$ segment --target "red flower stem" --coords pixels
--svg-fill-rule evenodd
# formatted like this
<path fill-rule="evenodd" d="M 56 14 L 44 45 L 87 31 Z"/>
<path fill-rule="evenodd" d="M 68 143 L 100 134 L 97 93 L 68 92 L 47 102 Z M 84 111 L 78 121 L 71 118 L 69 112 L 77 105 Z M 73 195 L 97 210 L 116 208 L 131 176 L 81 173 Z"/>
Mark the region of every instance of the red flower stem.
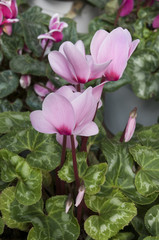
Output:
<path fill-rule="evenodd" d="M 64 194 L 65 192 L 65 182 L 60 180 L 60 178 L 58 176 L 58 172 L 62 167 L 65 161 L 66 151 L 67 136 L 65 135 L 63 135 L 63 141 L 62 150 L 61 159 L 61 163 L 59 167 L 57 167 L 56 172 L 56 193 L 59 194 Z"/>
<path fill-rule="evenodd" d="M 72 156 L 73 162 L 74 174 L 76 183 L 77 191 L 80 185 L 80 182 L 78 172 L 77 162 L 76 157 L 76 151 L 75 147 L 74 136 L 73 135 L 69 136 L 71 137 L 71 141 L 72 151 Z"/>
<path fill-rule="evenodd" d="M 81 221 L 82 213 L 82 212 L 84 204 L 84 203 L 83 199 L 77 209 L 77 219 L 80 226 Z"/>
<path fill-rule="evenodd" d="M 81 92 L 80 84 L 78 84 L 77 87 L 77 91 L 80 92 Z"/>
<path fill-rule="evenodd" d="M 126 127 L 125 128 L 121 136 L 120 141 L 121 142 L 125 141 L 124 140 L 125 133 Z"/>
<path fill-rule="evenodd" d="M 41 62 L 43 58 L 47 47 L 49 43 L 49 38 L 46 42 L 45 46 L 43 50 L 42 54 L 40 58 L 40 60 Z"/>

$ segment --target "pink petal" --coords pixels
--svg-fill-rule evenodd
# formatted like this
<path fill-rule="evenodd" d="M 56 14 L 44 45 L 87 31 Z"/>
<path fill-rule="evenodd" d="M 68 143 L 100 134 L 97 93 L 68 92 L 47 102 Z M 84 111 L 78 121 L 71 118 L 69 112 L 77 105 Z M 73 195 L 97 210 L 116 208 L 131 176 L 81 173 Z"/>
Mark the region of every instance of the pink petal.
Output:
<path fill-rule="evenodd" d="M 77 84 L 73 73 L 70 68 L 70 66 L 67 60 L 60 52 L 56 51 L 52 51 L 48 56 L 49 62 L 54 72 L 66 80 L 70 83 L 75 84 Z"/>
<path fill-rule="evenodd" d="M 92 87 L 89 87 L 79 96 L 71 102 L 72 105 L 75 113 L 76 121 L 76 127 L 83 125 L 84 125 L 89 122 L 92 121 L 93 118 L 96 110 L 97 104 L 96 100 L 95 99 L 92 94 Z"/>
<path fill-rule="evenodd" d="M 82 94 L 80 93 L 75 91 L 77 90 L 72 86 L 64 86 L 60 88 L 55 92 L 63 96 L 67 99 L 68 99 L 70 103 L 72 101 L 78 96 Z"/>
<path fill-rule="evenodd" d="M 75 114 L 72 106 L 70 102 L 64 97 L 60 95 L 55 93 L 51 93 L 45 98 L 42 107 L 44 116 L 57 130 L 61 135 L 71 135 L 73 131 L 75 124 Z"/>
<path fill-rule="evenodd" d="M 152 25 L 154 29 L 155 28 L 159 28 L 159 15 L 157 15 L 153 21 Z"/>
<path fill-rule="evenodd" d="M 58 27 L 58 28 L 61 32 L 63 29 L 68 27 L 68 24 L 65 22 L 60 22 L 59 26 Z"/>
<path fill-rule="evenodd" d="M 10 24 L 4 24 L 3 29 L 3 30 L 6 34 L 10 36 L 12 33 L 12 25 Z"/>
<path fill-rule="evenodd" d="M 89 66 L 87 62 L 85 57 L 82 55 L 81 51 L 79 51 L 77 47 L 72 44 L 71 42 L 67 42 L 63 47 L 64 52 L 68 60 L 72 66 L 77 77 L 78 81 L 78 83 L 83 83 L 87 82 L 90 74 L 90 71 Z"/>
<path fill-rule="evenodd" d="M 99 47 L 102 43 L 109 33 L 107 31 L 103 30 L 98 30 L 93 37 L 91 42 L 90 49 L 92 57 L 96 60 L 97 60 L 98 50 L 99 52 Z"/>
<path fill-rule="evenodd" d="M 129 117 L 127 125 L 125 131 L 124 138 L 125 142 L 128 142 L 132 137 L 134 133 L 136 126 L 137 109 L 138 108 L 134 108 L 131 112 Z"/>
<path fill-rule="evenodd" d="M 29 75 L 22 75 L 20 79 L 20 86 L 25 89 L 30 86 L 31 82 L 31 76 Z"/>
<path fill-rule="evenodd" d="M 52 125 L 45 119 L 43 114 L 41 110 L 36 110 L 38 111 L 33 111 L 30 115 L 31 125 L 32 123 L 33 128 L 39 132 L 44 133 L 50 134 L 57 133 L 57 131 L 53 125 Z"/>
<path fill-rule="evenodd" d="M 95 122 L 91 121 L 93 122 L 90 122 L 84 125 L 77 127 L 74 133 L 77 135 L 82 136 L 91 136 L 95 135 L 99 133 L 99 131 L 98 127 Z"/>
<path fill-rule="evenodd" d="M 52 38 L 56 39 L 53 41 L 57 42 L 60 42 L 63 38 L 63 33 L 61 31 L 55 30 L 50 31 L 49 33 L 52 37 Z"/>
<path fill-rule="evenodd" d="M 63 143 L 63 135 L 60 135 L 58 132 L 56 135 L 56 139 L 59 144 L 62 145 Z M 66 148 L 71 149 L 72 149 L 71 141 L 71 137 L 69 136 L 67 136 Z M 78 144 L 77 139 L 76 141 L 76 136 L 74 136 L 75 148 L 77 148 Z"/>
<path fill-rule="evenodd" d="M 11 7 L 10 5 L 12 12 L 12 18 L 13 18 L 17 17 L 18 13 L 18 9 L 17 5 L 16 0 L 12 0 L 11 3 Z"/>
<path fill-rule="evenodd" d="M 12 11 L 10 7 L 7 3 L 1 2 L 0 3 L 0 11 L 2 11 L 4 17 L 7 18 L 12 18 Z"/>
<path fill-rule="evenodd" d="M 56 89 L 54 85 L 51 81 L 47 81 L 46 86 L 48 88 L 52 91 L 55 91 Z"/>
<path fill-rule="evenodd" d="M 129 13 L 133 10 L 134 4 L 134 0 L 124 0 L 120 7 L 121 10 L 119 10 L 120 12 L 120 16 L 123 16 L 121 17 L 128 15 L 129 15 Z"/>
<path fill-rule="evenodd" d="M 98 103 L 101 97 L 104 85 L 105 85 L 105 83 L 109 82 L 107 81 L 106 81 L 102 83 L 93 88 L 92 91 L 93 97 L 96 99 L 97 103 Z"/>
<path fill-rule="evenodd" d="M 101 63 L 112 60 L 112 61 L 107 68 L 105 72 L 105 77 L 110 81 L 115 81 L 119 79 L 122 75 L 126 67 L 128 58 L 129 50 L 131 42 L 131 36 L 127 29 L 123 30 L 121 27 L 117 27 L 119 28 L 114 29 L 105 39 L 99 49 L 98 55 L 97 58 L 98 63 Z"/>
<path fill-rule="evenodd" d="M 131 43 L 129 51 L 128 58 L 130 58 L 130 57 L 135 50 L 138 45 L 140 41 L 141 40 L 137 39 L 135 40 Z"/>
<path fill-rule="evenodd" d="M 42 97 L 45 97 L 49 92 L 49 90 L 43 86 L 39 84 L 34 84 L 34 90 L 36 93 L 38 95 Z"/>
<path fill-rule="evenodd" d="M 0 13 L 0 26 L 3 20 L 3 14 L 1 10 Z"/>
<path fill-rule="evenodd" d="M 48 33 L 44 34 L 42 34 L 38 36 L 38 39 L 49 39 L 53 41 L 55 41 L 55 39 Z"/>
<path fill-rule="evenodd" d="M 59 14 L 57 13 L 53 15 L 50 21 L 49 25 L 49 29 L 52 29 L 52 25 L 56 22 L 59 22 Z"/>
<path fill-rule="evenodd" d="M 87 61 L 91 70 L 90 76 L 89 77 L 89 81 L 93 80 L 94 79 L 101 78 L 104 73 L 105 72 L 107 67 L 110 63 L 112 61 L 108 61 L 104 63 L 99 64 L 95 64 L 95 63 L 90 55 L 85 56 L 87 57 Z"/>
<path fill-rule="evenodd" d="M 78 194 L 76 198 L 76 201 L 75 206 L 78 207 L 83 199 L 85 191 L 85 189 L 84 185 L 83 185 L 79 187 Z"/>
<path fill-rule="evenodd" d="M 85 48 L 84 43 L 80 40 L 78 40 L 75 44 L 76 47 L 83 55 L 85 58 Z"/>

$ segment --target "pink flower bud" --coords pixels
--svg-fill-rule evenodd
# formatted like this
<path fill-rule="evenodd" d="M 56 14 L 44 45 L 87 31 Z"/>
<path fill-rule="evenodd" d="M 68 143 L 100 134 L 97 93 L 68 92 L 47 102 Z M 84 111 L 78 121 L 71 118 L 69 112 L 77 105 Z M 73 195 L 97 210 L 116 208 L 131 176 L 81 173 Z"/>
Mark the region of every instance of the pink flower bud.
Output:
<path fill-rule="evenodd" d="M 76 201 L 75 206 L 78 207 L 83 199 L 85 191 L 85 189 L 84 185 L 83 185 L 79 187 L 78 194 L 76 198 Z"/>
<path fill-rule="evenodd" d="M 20 79 L 20 86 L 25 89 L 30 86 L 31 80 L 31 76 L 29 75 L 22 75 Z"/>
<path fill-rule="evenodd" d="M 68 212 L 72 205 L 72 200 L 70 196 L 69 195 L 67 202 L 66 200 L 66 204 L 65 213 L 69 213 Z"/>
<path fill-rule="evenodd" d="M 129 117 L 128 122 L 126 126 L 124 137 L 125 142 L 128 142 L 132 137 L 134 133 L 136 125 L 137 109 L 138 108 L 134 108 L 131 112 Z"/>
<path fill-rule="evenodd" d="M 153 28 L 159 28 L 159 15 L 157 15 L 154 19 L 152 24 Z"/>

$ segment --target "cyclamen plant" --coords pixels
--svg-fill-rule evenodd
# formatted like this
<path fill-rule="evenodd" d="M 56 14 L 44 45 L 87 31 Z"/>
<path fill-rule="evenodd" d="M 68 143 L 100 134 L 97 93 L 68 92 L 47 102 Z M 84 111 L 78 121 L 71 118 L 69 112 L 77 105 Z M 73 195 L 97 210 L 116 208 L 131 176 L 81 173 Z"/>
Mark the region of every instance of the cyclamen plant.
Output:
<path fill-rule="evenodd" d="M 158 159 L 159 123 L 146 128 L 136 124 L 137 112 L 137 105 L 130 113 L 121 132 L 114 136 L 106 126 L 103 118 L 104 92 L 110 90 L 114 90 L 127 83 L 134 82 L 138 76 L 145 87 L 139 90 L 140 95 L 145 93 L 149 96 L 153 88 L 147 89 L 150 75 L 157 81 L 157 73 L 156 53 L 145 48 L 146 44 L 152 44 L 140 36 L 143 30 L 133 30 L 143 24 L 143 20 L 129 26 L 126 22 L 131 20 L 131 14 L 136 13 L 140 16 L 147 11 L 151 11 L 157 5 L 157 0 L 146 10 L 144 4 L 149 5 L 147 1 L 143 1 L 138 10 L 135 0 L 134 9 L 129 15 L 118 17 L 118 26 L 114 28 L 114 24 L 118 10 L 118 5 L 113 16 L 104 15 L 98 19 L 92 20 L 89 27 L 89 34 L 78 34 L 74 20 L 65 18 L 60 19 L 57 13 L 52 17 L 43 13 L 39 7 L 30 7 L 23 1 L 8 1 L 2 0 L 0 4 L 0 9 L 3 23 L 0 28 L 5 28 L 4 20 L 10 24 L 17 18 L 16 22 L 12 26 L 12 34 L 8 36 L 4 30 L 0 40 L 0 60 L 1 64 L 0 81 L 0 191 L 0 209 L 1 213 L 0 222 L 1 239 L 57 240 L 156 240 L 158 236 L 158 221 L 159 163 Z M 146 26 L 151 34 L 157 36 L 157 31 L 152 28 L 152 16 Z M 18 16 L 17 2 L 20 6 Z M 153 38 L 153 47 L 157 48 Z M 109 21 L 105 21 L 106 17 L 110 17 Z M 157 83 L 154 88 L 157 92 Z M 135 84 L 138 88 L 141 84 Z M 112 18 L 113 24 L 110 28 Z M 156 12 L 152 15 L 156 16 Z"/>

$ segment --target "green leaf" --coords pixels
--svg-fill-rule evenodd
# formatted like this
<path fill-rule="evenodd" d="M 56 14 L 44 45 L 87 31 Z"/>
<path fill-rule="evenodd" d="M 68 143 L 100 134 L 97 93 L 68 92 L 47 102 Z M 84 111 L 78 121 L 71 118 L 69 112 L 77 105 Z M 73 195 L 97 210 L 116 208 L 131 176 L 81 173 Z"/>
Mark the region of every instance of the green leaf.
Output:
<path fill-rule="evenodd" d="M 131 220 L 136 214 L 136 209 L 133 203 L 129 202 L 120 192 L 115 192 L 108 200 L 104 197 L 93 196 L 87 195 L 85 197 L 85 202 L 87 206 L 88 207 L 92 210 L 96 212 L 100 215 L 94 215 L 88 218 L 85 222 L 84 226 L 85 230 L 89 236 L 96 240 L 106 240 L 116 235 L 119 231 L 121 229 L 128 224 Z"/>
<path fill-rule="evenodd" d="M 154 97 L 158 97 L 159 91 L 159 86 L 158 81 L 159 77 L 159 73 L 156 71 L 158 67 L 158 63 L 159 59 L 157 53 L 149 49 L 145 49 L 138 51 L 130 58 L 128 66 L 128 71 L 132 82 L 132 86 L 133 90 L 137 96 L 143 99 L 148 99 Z"/>
<path fill-rule="evenodd" d="M 2 134 L 10 132 L 12 130 L 22 128 L 26 128 L 31 126 L 30 120 L 29 117 L 30 112 L 3 112 L 5 113 L 0 113 L 0 133 Z"/>
<path fill-rule="evenodd" d="M 158 143 L 159 141 L 159 124 L 155 124 L 150 127 L 146 127 L 142 129 L 138 132 L 136 132 L 137 137 L 142 145 L 149 147 L 151 147 L 157 150 L 159 147 Z"/>
<path fill-rule="evenodd" d="M 140 168 L 140 169 L 137 173 L 135 179 L 135 184 L 138 191 L 138 192 L 144 196 L 147 196 L 159 191 L 159 153 L 151 148 L 139 145 L 133 146 L 135 147 L 130 148 L 130 152 L 132 155 L 135 161 L 139 164 Z"/>
<path fill-rule="evenodd" d="M 135 230 L 139 235 L 143 236 L 147 236 L 148 234 L 148 232 L 145 226 L 143 217 L 136 216 L 132 219 L 131 223 L 133 226 Z"/>
<path fill-rule="evenodd" d="M 135 175 L 132 169 L 133 169 L 133 159 L 127 148 L 127 144 L 122 144 L 113 140 L 108 139 L 104 139 L 106 140 L 102 142 L 102 151 L 108 163 L 108 169 L 106 175 L 106 180 L 103 186 L 102 185 L 101 193 L 103 196 L 107 194 L 107 192 L 112 191 L 112 189 L 120 189 L 124 195 L 125 195 L 133 201 L 139 204 L 144 205 L 148 204 L 154 201 L 158 195 L 157 193 L 150 195 L 152 196 L 146 197 L 142 196 L 136 189 L 134 182 L 135 180 Z"/>
<path fill-rule="evenodd" d="M 10 102 L 6 99 L 0 99 L 0 112 L 13 111 L 20 111 L 23 105 L 21 100 L 20 99 L 16 99 L 13 103 Z"/>
<path fill-rule="evenodd" d="M 47 65 L 45 63 L 32 58 L 28 55 L 27 54 L 23 55 L 15 56 L 10 62 L 10 67 L 13 72 L 19 73 L 23 75 L 28 74 L 34 75 L 37 76 L 45 76 L 46 74 L 46 69 Z"/>
<path fill-rule="evenodd" d="M 34 227 L 34 232 L 31 233 L 36 240 L 35 236 L 36 236 L 38 240 L 77 240 L 80 231 L 79 226 L 76 219 L 73 215 L 73 209 L 66 214 L 65 211 L 65 205 L 67 198 L 67 196 L 56 196 L 51 198 L 46 201 L 46 209 L 47 215 L 45 215 L 42 211 L 42 206 L 41 202 L 31 206 L 25 206 L 21 205 L 16 201 L 15 200 L 12 204 L 12 217 L 18 221 L 23 221 L 32 223 Z"/>
<path fill-rule="evenodd" d="M 21 25 L 23 30 L 25 42 L 29 49 L 32 50 L 35 55 L 35 56 L 40 57 L 42 54 L 43 50 L 39 43 L 39 40 L 36 38 L 41 34 L 46 33 L 48 30 L 44 24 L 43 20 L 46 20 L 46 14 L 41 13 L 41 9 L 38 7 L 34 7 L 29 9 L 21 15 L 20 20 Z M 47 17 L 47 21 L 48 23 L 48 18 L 50 17 Z"/>
<path fill-rule="evenodd" d="M 159 237 L 155 237 L 149 236 L 143 239 L 144 240 L 159 240 Z"/>
<path fill-rule="evenodd" d="M 97 0 L 87 0 L 88 2 L 99 8 L 104 8 L 106 4 L 106 2 L 109 0 L 99 0 L 101 1 Z"/>
<path fill-rule="evenodd" d="M 19 84 L 19 78 L 16 74 L 9 70 L 7 70 L 0 73 L 0 98 L 3 98 L 7 96 L 16 90 Z"/>
<path fill-rule="evenodd" d="M 101 185 L 103 185 L 105 181 L 105 176 L 107 168 L 107 164 L 105 163 L 102 163 L 88 167 L 83 177 L 84 183 L 86 189 L 86 193 L 89 194 L 95 194 L 99 192 L 101 187 Z"/>
<path fill-rule="evenodd" d="M 110 239 L 112 240 L 130 240 L 134 239 L 134 234 L 130 232 L 121 232 L 123 233 L 119 233 L 114 237 Z"/>
<path fill-rule="evenodd" d="M 3 219 L 0 217 L 0 234 L 2 234 L 4 230 L 4 225 L 5 227 Z"/>
<path fill-rule="evenodd" d="M 23 231 L 27 230 L 28 226 L 28 224 L 24 223 L 17 222 L 17 221 L 12 219 L 11 217 L 10 206 L 13 201 L 14 201 L 15 197 L 15 187 L 9 187 L 9 188 L 4 189 L 0 196 L 0 209 L 2 213 L 2 214 L 2 220 L 0 217 L 0 232 L 1 232 L 3 228 L 3 224 L 2 221 L 3 218 L 3 220 L 8 227 L 11 228 L 15 228 L 19 229 Z"/>
<path fill-rule="evenodd" d="M 159 205 L 156 205 L 154 206 L 148 210 L 146 214 L 144 219 L 145 223 L 145 225 L 148 231 L 154 236 L 159 236 Z"/>
<path fill-rule="evenodd" d="M 2 62 L 3 58 L 3 54 L 0 50 L 0 65 Z"/>
<path fill-rule="evenodd" d="M 41 169 L 50 171 L 54 169 L 60 164 L 61 156 L 61 147 L 56 141 L 53 135 L 46 134 L 40 133 L 33 129 L 34 128 L 31 128 L 27 129 L 23 129 L 19 131 L 13 131 L 6 135 L 1 138 L 0 147 L 2 148 L 6 148 L 11 151 L 19 154 L 29 150 L 26 159 L 30 166 Z"/>
<path fill-rule="evenodd" d="M 23 49 L 23 47 L 24 43 L 22 38 L 20 36 L 12 35 L 12 37 L 5 34 L 3 34 L 0 41 L 1 47 L 3 52 L 6 58 L 11 59 L 17 55 L 18 55 L 18 50 Z"/>
<path fill-rule="evenodd" d="M 73 153 L 68 151 L 67 154 L 65 162 L 62 168 L 58 171 L 58 175 L 60 178 L 60 179 L 69 183 L 75 181 L 73 166 L 72 154 Z M 78 170 L 79 177 L 82 178 L 82 177 L 86 171 L 88 166 L 87 165 L 87 161 L 86 163 L 87 158 L 87 154 L 84 152 L 80 152 L 76 153 L 76 154 Z"/>
<path fill-rule="evenodd" d="M 30 229 L 29 233 L 27 237 L 27 240 L 38 240 L 36 234 L 35 230 L 33 229 L 35 228 L 31 228 L 31 231 Z"/>
<path fill-rule="evenodd" d="M 40 170 L 31 168 L 25 159 L 13 153 L 8 151 L 8 150 L 3 149 L 1 150 L 0 151 L 0 156 L 2 161 L 1 166 L 1 177 L 4 182 L 10 182 L 14 180 L 16 178 L 18 178 L 18 183 L 17 181 L 15 196 L 17 200 L 21 203 L 25 205 L 29 205 L 33 204 L 39 200 L 41 196 L 42 176 L 41 172 Z"/>
<path fill-rule="evenodd" d="M 29 87 L 27 91 L 26 104 L 33 110 L 37 110 L 42 109 L 42 103 L 38 97 L 35 93 L 35 92 L 30 86 L 30 89 Z"/>

